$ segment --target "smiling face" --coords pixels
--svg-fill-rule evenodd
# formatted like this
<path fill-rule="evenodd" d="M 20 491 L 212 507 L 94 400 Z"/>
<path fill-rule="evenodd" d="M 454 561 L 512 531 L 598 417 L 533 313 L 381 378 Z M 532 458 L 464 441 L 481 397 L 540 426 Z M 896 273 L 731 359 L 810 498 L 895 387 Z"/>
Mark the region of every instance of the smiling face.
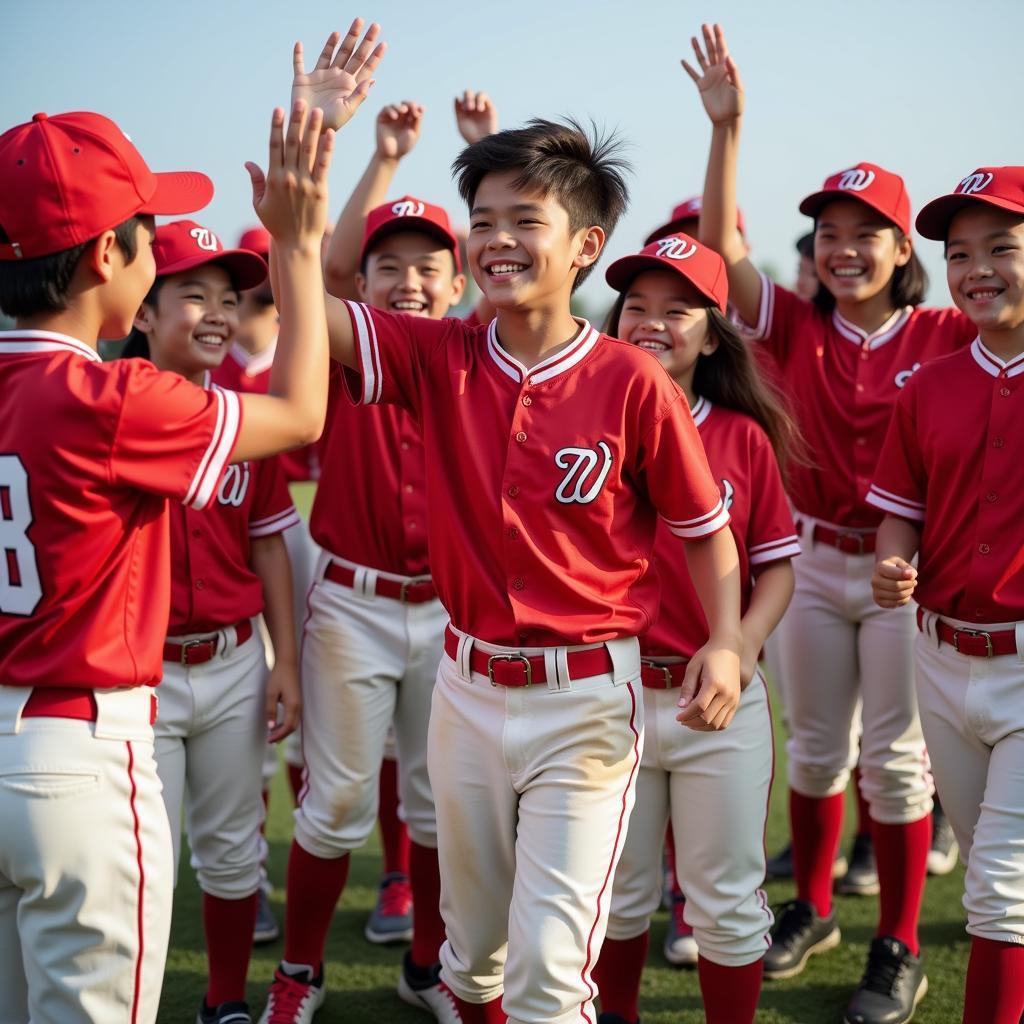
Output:
<path fill-rule="evenodd" d="M 513 170 L 486 174 L 478 187 L 471 210 L 467 254 L 473 276 L 489 302 L 496 308 L 526 310 L 568 301 L 577 272 L 597 260 L 604 242 L 604 232 L 598 225 L 572 230 L 567 209 L 553 196 L 513 187 L 520 172 Z"/>
<path fill-rule="evenodd" d="M 953 301 L 979 328 L 982 333 L 1017 330 L 1024 325 L 1024 219 L 1021 215 L 982 203 L 973 203 L 959 211 L 951 220 L 947 236 L 947 280 Z"/>
<path fill-rule="evenodd" d="M 134 324 L 147 335 L 152 360 L 159 368 L 176 372 L 190 379 L 200 378 L 205 371 L 214 369 L 221 364 L 238 329 L 239 296 L 227 271 L 216 263 L 208 263 L 168 277 L 162 283 L 155 306 L 143 305 Z"/>
<path fill-rule="evenodd" d="M 389 234 L 379 241 L 367 255 L 365 272 L 357 275 L 356 281 L 364 301 L 378 309 L 433 319 L 442 319 L 461 298 L 465 287 L 465 275 L 456 274 L 452 252 L 442 242 L 423 232 L 409 231 Z"/>
<path fill-rule="evenodd" d="M 711 337 L 708 325 L 707 299 L 679 275 L 667 270 L 649 270 L 637 275 L 626 290 L 618 325 L 618 337 L 654 354 L 673 377 L 685 387 L 691 382 L 698 358 L 702 355 L 711 355 L 717 348 L 717 340 Z"/>
<path fill-rule="evenodd" d="M 875 297 L 889 287 L 894 271 L 908 262 L 911 254 L 911 242 L 906 237 L 898 241 L 896 228 L 891 223 L 862 202 L 850 199 L 838 199 L 823 207 L 817 219 L 814 239 L 815 273 L 839 303 L 862 302 Z"/>

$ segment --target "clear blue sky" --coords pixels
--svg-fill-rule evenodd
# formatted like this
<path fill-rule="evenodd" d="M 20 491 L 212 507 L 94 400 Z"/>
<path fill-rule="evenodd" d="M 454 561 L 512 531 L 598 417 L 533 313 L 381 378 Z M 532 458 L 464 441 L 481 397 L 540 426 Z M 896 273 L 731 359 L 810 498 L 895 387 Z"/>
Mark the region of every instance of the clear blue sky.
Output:
<path fill-rule="evenodd" d="M 796 204 L 829 173 L 866 158 L 904 175 L 915 209 L 980 164 L 1024 163 L 1020 115 L 1024 84 L 1019 51 L 1024 38 L 1023 0 L 709 0 L 527 0 L 485 4 L 362 0 L 359 7 L 320 0 L 167 0 L 33 0 L 5 0 L 0 43 L 0 127 L 27 120 L 33 112 L 93 109 L 111 116 L 130 134 L 154 169 L 200 168 L 214 178 L 218 194 L 201 218 L 229 240 L 253 220 L 244 159 L 265 160 L 266 127 L 272 106 L 288 101 L 292 42 L 299 37 L 314 56 L 331 28 L 345 29 L 355 13 L 380 21 L 390 48 L 369 100 L 338 140 L 331 183 L 333 211 L 337 213 L 371 153 L 374 114 L 386 102 L 413 97 L 428 107 L 421 143 L 399 172 L 395 193 L 412 192 L 448 206 L 456 221 L 466 220 L 447 169 L 460 144 L 451 110 L 452 96 L 466 87 L 487 90 L 496 101 L 503 126 L 513 126 L 534 115 L 591 117 L 624 133 L 635 168 L 630 211 L 611 239 L 604 261 L 633 250 L 677 201 L 701 189 L 709 131 L 693 86 L 678 64 L 701 20 L 722 19 L 749 94 L 739 190 L 756 261 L 772 263 L 788 276 L 795 258 L 792 243 L 808 224 Z M 916 239 L 933 279 L 930 302 L 948 302 L 938 244 Z M 582 291 L 588 305 L 603 309 L 611 297 L 597 273 Z"/>

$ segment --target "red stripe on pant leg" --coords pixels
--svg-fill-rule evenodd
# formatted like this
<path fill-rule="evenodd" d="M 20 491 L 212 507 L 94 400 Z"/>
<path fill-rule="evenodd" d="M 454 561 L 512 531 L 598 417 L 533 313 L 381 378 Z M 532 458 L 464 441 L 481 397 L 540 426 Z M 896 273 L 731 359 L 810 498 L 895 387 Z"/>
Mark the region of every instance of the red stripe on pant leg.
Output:
<path fill-rule="evenodd" d="M 593 925 L 588 936 L 585 964 L 581 972 L 581 978 L 591 993 L 587 1001 L 592 1001 L 597 992 L 586 976 L 593 959 L 593 939 L 600 917 L 602 901 L 612 876 L 613 867 L 623 834 L 623 828 L 626 815 L 628 793 L 634 781 L 639 764 L 639 734 L 635 724 L 637 704 L 633 683 L 627 683 L 627 688 L 631 698 L 631 711 L 629 725 L 634 737 L 633 746 L 634 763 L 622 796 L 619 819 L 612 854 L 597 901 L 597 911 Z M 581 1004 L 580 1011 L 582 1019 L 588 1024 L 594 1024 L 585 1008 L 585 1004 Z"/>
<path fill-rule="evenodd" d="M 133 829 L 136 846 L 136 853 L 139 875 L 137 906 L 137 921 L 138 955 L 135 969 L 134 988 L 131 1015 L 131 1024 L 137 1024 L 139 1005 L 141 994 L 141 977 L 144 948 L 144 892 L 145 878 L 139 817 L 136 803 L 137 787 L 134 775 L 134 754 L 131 742 L 127 742 L 128 762 L 127 768 L 130 785 L 130 805 L 133 821 Z"/>

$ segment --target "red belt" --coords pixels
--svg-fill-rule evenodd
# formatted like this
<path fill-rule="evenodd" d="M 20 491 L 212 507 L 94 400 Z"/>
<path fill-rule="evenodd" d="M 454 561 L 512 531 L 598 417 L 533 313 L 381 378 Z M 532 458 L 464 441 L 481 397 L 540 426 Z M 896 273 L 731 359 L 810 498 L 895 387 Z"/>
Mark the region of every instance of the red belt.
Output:
<path fill-rule="evenodd" d="M 51 717 L 94 722 L 97 718 L 97 707 L 94 690 L 75 687 L 34 687 L 22 712 L 22 718 Z M 155 723 L 157 704 L 155 694 L 151 694 L 150 724 Z"/>
<path fill-rule="evenodd" d="M 643 687 L 654 689 L 670 689 L 680 687 L 684 679 L 688 660 L 670 664 L 662 664 L 650 659 L 641 659 L 641 679 Z"/>
<path fill-rule="evenodd" d="M 838 530 L 816 523 L 811 532 L 813 542 L 827 545 L 847 554 L 864 554 L 873 553 L 876 548 L 876 531 L 865 533 L 849 530 Z M 797 524 L 797 533 L 802 537 L 804 524 L 798 519 Z"/>
<path fill-rule="evenodd" d="M 547 682 L 545 659 L 543 655 L 526 656 L 521 654 L 490 654 L 474 646 L 470 656 L 470 670 L 488 677 L 493 686 L 526 687 Z M 613 663 L 606 647 L 602 646 L 583 651 L 567 652 L 569 680 L 577 680 L 613 672 Z M 444 652 L 453 660 L 457 660 L 459 637 L 447 626 L 445 633 Z"/>
<path fill-rule="evenodd" d="M 1012 629 L 992 632 L 974 629 L 969 627 L 956 627 L 937 617 L 935 627 L 938 640 L 951 646 L 960 654 L 973 657 L 991 657 L 1017 654 L 1016 631 Z M 920 606 L 917 610 L 917 623 L 920 630 L 925 633 L 923 622 L 924 613 Z"/>
<path fill-rule="evenodd" d="M 420 604 L 434 600 L 438 595 L 433 582 L 429 577 L 414 577 L 401 581 L 391 580 L 378 575 L 375 580 L 374 591 L 375 595 L 391 598 L 405 603 Z M 328 565 L 324 573 L 324 578 L 348 588 L 354 588 L 356 575 L 355 571 L 340 564 L 332 561 Z"/>
<path fill-rule="evenodd" d="M 193 666 L 206 663 L 213 659 L 217 653 L 219 634 L 207 637 L 184 641 L 166 640 L 163 649 L 163 660 L 187 666 Z M 245 619 L 234 625 L 236 636 L 236 645 L 240 646 L 250 639 L 253 634 L 251 619 Z"/>

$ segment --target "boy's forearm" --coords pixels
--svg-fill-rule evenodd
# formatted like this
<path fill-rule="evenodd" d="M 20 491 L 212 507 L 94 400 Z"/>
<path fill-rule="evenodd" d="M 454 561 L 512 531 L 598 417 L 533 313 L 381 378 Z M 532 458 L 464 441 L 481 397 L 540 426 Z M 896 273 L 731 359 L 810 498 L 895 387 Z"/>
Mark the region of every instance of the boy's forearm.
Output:
<path fill-rule="evenodd" d="M 298 665 L 298 654 L 295 630 L 291 565 L 282 534 L 276 534 L 269 537 L 253 539 L 251 543 L 250 563 L 253 570 L 262 582 L 264 598 L 264 617 L 271 640 L 276 663 Z"/>
<path fill-rule="evenodd" d="M 685 541 L 685 552 L 691 578 L 709 626 L 709 642 L 717 646 L 725 647 L 739 654 L 742 649 L 742 634 L 740 616 L 740 578 L 738 554 L 733 536 L 729 529 L 722 529 L 710 537 Z"/>
<path fill-rule="evenodd" d="M 879 528 L 876 540 L 876 561 L 896 557 L 910 563 L 918 552 L 920 541 L 920 532 L 918 527 L 908 520 L 892 515 L 887 515 Z"/>
<path fill-rule="evenodd" d="M 741 119 L 737 118 L 729 122 L 715 123 L 713 127 L 700 216 L 700 241 L 721 254 L 727 263 L 734 263 L 745 256 L 737 226 L 737 172 Z"/>

